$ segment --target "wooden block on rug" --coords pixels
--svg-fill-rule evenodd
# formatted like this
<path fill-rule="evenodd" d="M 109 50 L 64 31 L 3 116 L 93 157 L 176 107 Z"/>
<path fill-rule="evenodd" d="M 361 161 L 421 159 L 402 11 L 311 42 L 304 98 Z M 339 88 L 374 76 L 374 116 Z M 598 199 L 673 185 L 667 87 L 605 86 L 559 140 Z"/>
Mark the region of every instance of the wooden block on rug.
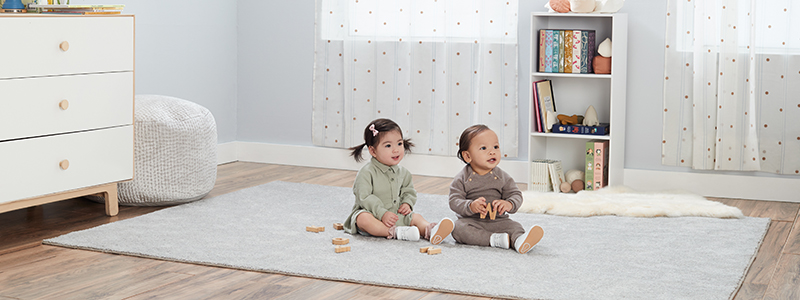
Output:
<path fill-rule="evenodd" d="M 425 246 L 427 247 L 421 247 L 420 249 L 420 253 L 427 253 L 428 249 L 433 248 L 429 246 Z"/>
<path fill-rule="evenodd" d="M 323 232 L 325 229 L 325 227 L 315 226 L 306 226 L 306 231 L 320 233 L 318 232 Z"/>
<path fill-rule="evenodd" d="M 349 239 L 345 238 L 333 238 L 332 240 L 332 244 L 337 245 L 344 245 L 349 243 Z"/>
<path fill-rule="evenodd" d="M 350 250 L 350 246 L 336 246 L 335 251 L 336 253 L 349 252 Z"/>
<path fill-rule="evenodd" d="M 343 224 L 341 223 L 334 223 L 333 226 L 334 229 L 337 230 L 343 230 Z"/>
<path fill-rule="evenodd" d="M 440 254 L 442 250 L 440 249 L 442 248 L 435 248 L 431 247 L 427 249 L 427 254 L 430 255 Z"/>

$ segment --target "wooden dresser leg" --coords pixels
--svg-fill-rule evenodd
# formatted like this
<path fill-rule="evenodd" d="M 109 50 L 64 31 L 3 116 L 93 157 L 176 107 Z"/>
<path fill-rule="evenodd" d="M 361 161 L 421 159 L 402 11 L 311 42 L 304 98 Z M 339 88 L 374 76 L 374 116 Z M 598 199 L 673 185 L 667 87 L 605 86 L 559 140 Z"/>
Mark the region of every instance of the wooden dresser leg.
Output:
<path fill-rule="evenodd" d="M 107 189 L 105 192 L 105 202 L 106 214 L 109 216 L 116 216 L 119 210 L 118 203 L 118 199 L 117 184 L 113 183 L 107 185 Z"/>

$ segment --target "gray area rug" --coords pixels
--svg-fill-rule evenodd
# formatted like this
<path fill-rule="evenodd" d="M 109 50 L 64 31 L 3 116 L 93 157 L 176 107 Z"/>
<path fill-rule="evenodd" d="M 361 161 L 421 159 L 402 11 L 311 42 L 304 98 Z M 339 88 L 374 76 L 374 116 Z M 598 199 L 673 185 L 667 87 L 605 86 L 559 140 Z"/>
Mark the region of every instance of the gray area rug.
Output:
<path fill-rule="evenodd" d="M 457 244 L 450 236 L 439 246 L 443 253 L 436 255 L 420 254 L 419 247 L 430 245 L 427 241 L 409 242 L 351 235 L 332 229 L 332 223 L 344 221 L 354 203 L 351 188 L 280 182 L 266 184 L 112 223 L 46 240 L 45 244 L 176 261 L 380 285 L 498 297 L 540 299 L 730 299 L 736 291 L 758 249 L 769 224 L 769 219 L 759 218 L 723 219 L 702 217 L 644 218 L 610 216 L 574 217 L 519 213 L 511 216 L 527 228 L 538 224 L 545 229 L 545 238 L 525 256 L 510 250 Z M 449 209 L 446 195 L 420 194 L 415 210 L 429 220 L 456 216 Z M 337 254 L 331 241 L 336 237 L 350 238 L 351 251 Z M 325 232 L 314 233 L 304 230 L 309 225 L 325 226 Z"/>

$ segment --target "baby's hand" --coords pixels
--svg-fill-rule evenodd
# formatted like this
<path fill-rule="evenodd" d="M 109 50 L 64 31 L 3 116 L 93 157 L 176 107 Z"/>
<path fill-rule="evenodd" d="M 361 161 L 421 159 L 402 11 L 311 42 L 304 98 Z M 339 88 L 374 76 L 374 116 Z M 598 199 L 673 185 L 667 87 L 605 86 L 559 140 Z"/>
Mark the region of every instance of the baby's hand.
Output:
<path fill-rule="evenodd" d="M 492 200 L 492 204 L 494 209 L 497 213 L 497 215 L 501 215 L 506 212 L 510 211 L 513 207 L 513 205 L 508 201 L 500 199 L 498 199 L 493 201 Z"/>
<path fill-rule="evenodd" d="M 486 201 L 484 197 L 479 197 L 481 198 L 476 199 L 470 203 L 469 207 L 472 212 L 478 214 L 486 214 L 487 212 L 486 205 Z"/>
<path fill-rule="evenodd" d="M 393 227 L 399 218 L 397 215 L 391 212 L 386 212 L 382 217 L 381 222 L 387 227 Z"/>
<path fill-rule="evenodd" d="M 404 203 L 399 207 L 398 212 L 399 213 L 403 215 L 407 215 L 413 211 L 408 203 Z"/>

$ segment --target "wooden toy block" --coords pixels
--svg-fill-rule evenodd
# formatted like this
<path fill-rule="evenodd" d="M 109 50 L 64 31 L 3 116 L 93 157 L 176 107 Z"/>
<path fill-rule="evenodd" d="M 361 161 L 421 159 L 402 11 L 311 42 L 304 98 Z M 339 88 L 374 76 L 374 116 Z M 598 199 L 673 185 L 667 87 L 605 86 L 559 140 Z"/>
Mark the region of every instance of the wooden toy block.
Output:
<path fill-rule="evenodd" d="M 496 210 L 493 210 L 492 205 L 491 203 L 487 203 L 486 208 L 488 213 L 491 220 L 495 220 L 496 214 Z"/>
<path fill-rule="evenodd" d="M 441 248 L 435 248 L 431 247 L 427 250 L 427 254 L 430 255 L 440 254 L 441 252 Z"/>
<path fill-rule="evenodd" d="M 341 223 L 334 223 L 333 226 L 334 229 L 337 230 L 343 230 L 343 224 Z"/>
<path fill-rule="evenodd" d="M 316 233 L 324 231 L 325 228 L 324 227 L 316 226 L 307 226 L 306 229 L 306 231 L 312 232 L 316 232 Z"/>
<path fill-rule="evenodd" d="M 350 247 L 351 246 L 336 246 L 335 251 L 336 253 L 349 252 L 351 250 Z"/>
<path fill-rule="evenodd" d="M 427 247 L 421 247 L 420 249 L 420 253 L 427 253 L 428 249 L 433 248 L 429 246 L 425 246 Z"/>
<path fill-rule="evenodd" d="M 333 238 L 332 240 L 332 244 L 337 245 L 344 245 L 349 243 L 349 239 L 345 238 Z"/>

